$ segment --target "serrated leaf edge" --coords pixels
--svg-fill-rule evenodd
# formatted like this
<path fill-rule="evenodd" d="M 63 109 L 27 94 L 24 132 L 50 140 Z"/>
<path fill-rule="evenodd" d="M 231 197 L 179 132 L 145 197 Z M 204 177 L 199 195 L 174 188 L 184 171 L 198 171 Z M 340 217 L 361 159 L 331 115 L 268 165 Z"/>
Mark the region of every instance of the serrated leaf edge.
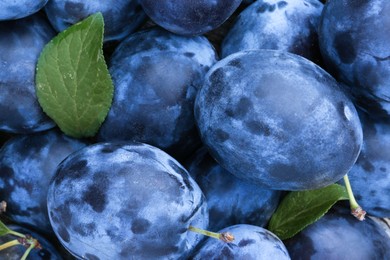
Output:
<path fill-rule="evenodd" d="M 104 27 L 105 25 L 103 16 L 101 12 L 96 13 L 91 15 L 68 28 L 63 31 L 48 42 L 42 50 L 38 60 L 37 64 L 39 64 L 45 56 L 41 55 L 46 53 L 47 49 L 52 48 L 56 43 L 61 41 L 65 39 L 68 34 L 69 36 L 69 31 L 77 30 L 76 27 L 89 20 L 101 19 L 103 25 L 103 29 L 101 33 L 101 39 L 97 54 L 97 59 L 104 62 L 102 68 L 107 72 L 108 76 L 108 80 L 112 87 L 109 93 L 110 104 L 108 108 L 104 112 L 102 111 L 98 114 L 106 116 L 99 116 L 95 122 L 100 126 L 96 130 L 92 131 L 76 131 L 67 129 L 64 129 L 64 127 L 57 124 L 61 131 L 70 136 L 77 138 L 94 136 L 98 131 L 101 125 L 104 121 L 107 116 L 111 106 L 113 98 L 114 93 L 113 88 L 113 82 L 106 62 L 105 61 L 102 49 L 103 47 Z M 36 81 L 36 91 L 38 92 L 42 87 L 41 83 Z M 46 111 L 46 109 L 41 105 L 43 111 L 51 118 L 55 121 L 52 117 L 50 112 Z M 40 106 L 43 98 L 41 95 L 36 95 Z M 38 75 L 39 66 L 37 65 L 36 68 L 36 75 Z M 93 121 L 88 124 L 93 125 Z M 90 22 L 93 23 L 93 21 Z"/>

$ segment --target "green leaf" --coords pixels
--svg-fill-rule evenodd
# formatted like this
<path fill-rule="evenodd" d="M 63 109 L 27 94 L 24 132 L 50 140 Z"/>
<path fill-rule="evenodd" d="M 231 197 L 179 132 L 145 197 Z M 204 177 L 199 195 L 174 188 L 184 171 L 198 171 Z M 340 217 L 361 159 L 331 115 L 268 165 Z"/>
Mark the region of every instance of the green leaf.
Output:
<path fill-rule="evenodd" d="M 0 222 L 0 236 L 3 236 L 10 233 L 10 229 L 1 221 Z"/>
<path fill-rule="evenodd" d="M 94 136 L 107 115 L 112 102 L 113 92 L 113 84 L 104 59 L 102 47 L 103 43 L 104 23 L 102 13 L 97 13 L 72 26 L 59 34 L 46 45 L 41 54 L 38 61 L 36 75 L 36 90 L 39 103 L 46 114 L 53 119 L 64 133 L 77 138 Z"/>
<path fill-rule="evenodd" d="M 273 215 L 268 225 L 268 229 L 275 234 L 282 240 L 290 238 L 305 228 L 319 219 L 339 200 L 348 200 L 348 194 L 344 186 L 333 184 L 332 185 L 319 189 L 314 190 L 291 192 L 284 198 Z"/>

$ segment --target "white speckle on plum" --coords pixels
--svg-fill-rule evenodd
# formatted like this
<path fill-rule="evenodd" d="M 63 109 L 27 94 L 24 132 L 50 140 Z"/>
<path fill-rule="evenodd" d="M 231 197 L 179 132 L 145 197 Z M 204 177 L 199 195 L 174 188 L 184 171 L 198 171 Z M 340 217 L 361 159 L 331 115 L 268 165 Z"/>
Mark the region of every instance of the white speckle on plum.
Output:
<path fill-rule="evenodd" d="M 349 107 L 345 105 L 344 108 L 344 114 L 348 121 L 350 121 L 352 117 L 353 116 L 351 111 Z"/>

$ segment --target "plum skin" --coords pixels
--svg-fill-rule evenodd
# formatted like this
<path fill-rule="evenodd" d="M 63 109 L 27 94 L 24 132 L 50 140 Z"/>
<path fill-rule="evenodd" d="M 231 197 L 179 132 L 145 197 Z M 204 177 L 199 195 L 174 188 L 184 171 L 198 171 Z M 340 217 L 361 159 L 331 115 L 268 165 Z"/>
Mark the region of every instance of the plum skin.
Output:
<path fill-rule="evenodd" d="M 114 1 L 74 0 L 50 0 L 44 9 L 53 27 L 59 32 L 60 32 L 66 29 L 70 26 L 97 12 L 101 12 L 104 18 L 105 23 L 104 42 L 115 41 L 119 41 L 135 31 L 146 19 L 146 14 L 143 12 L 138 0 L 118 0 Z"/>
<path fill-rule="evenodd" d="M 153 0 L 140 0 L 141 5 L 148 16 L 158 25 L 176 34 L 189 36 L 200 35 L 212 30 L 216 28 L 229 18 L 241 3 L 241 0 L 185 0 L 179 1 L 161 0 L 157 1 Z"/>
<path fill-rule="evenodd" d="M 367 218 L 363 221 L 357 221 L 350 213 L 348 206 L 342 206 L 338 205 L 332 209 L 324 216 L 316 222 L 312 224 L 293 237 L 284 241 L 292 259 L 385 259 L 390 258 L 390 238 L 383 228 L 376 223 L 372 219 Z"/>
<path fill-rule="evenodd" d="M 292 190 L 314 189 L 326 186 L 339 180 L 345 175 L 356 161 L 362 142 L 362 128 L 356 111 L 350 100 L 341 90 L 337 83 L 329 74 L 313 63 L 297 55 L 273 50 L 258 50 L 241 52 L 231 55 L 215 64 L 208 73 L 203 86 L 198 93 L 195 104 L 195 116 L 202 140 L 214 158 L 227 170 L 238 177 L 252 181 L 257 184 L 271 189 Z"/>
<path fill-rule="evenodd" d="M 256 185 L 238 178 L 224 169 L 212 158 L 204 147 L 196 152 L 187 162 L 186 168 L 205 194 L 209 211 L 209 230 L 215 231 L 230 226 L 238 224 L 249 224 L 264 227 L 268 222 L 278 205 L 281 195 L 281 191 L 260 188 Z"/>
<path fill-rule="evenodd" d="M 206 229 L 208 222 L 207 204 L 200 189 L 185 169 L 167 154 L 159 149 L 146 144 L 130 142 L 118 142 L 116 143 L 100 143 L 89 146 L 71 155 L 61 163 L 50 185 L 48 195 L 48 208 L 50 221 L 57 236 L 64 247 L 77 257 L 81 258 L 96 259 L 111 257 L 113 259 L 130 258 L 154 259 L 163 257 L 169 259 L 178 259 L 186 257 L 200 240 L 200 235 L 186 230 L 191 225 Z"/>
<path fill-rule="evenodd" d="M 386 0 L 356 1 L 348 0 L 341 0 L 339 1 L 327 1 L 324 7 L 320 22 L 319 31 L 319 42 L 321 51 L 326 68 L 335 78 L 349 85 L 353 94 L 356 97 L 358 105 L 369 111 L 371 115 L 380 118 L 390 118 L 390 60 L 389 56 L 390 50 L 390 46 L 388 43 L 388 35 L 390 35 L 390 20 L 386 14 L 390 12 L 390 2 Z"/>
<path fill-rule="evenodd" d="M 0 96 L 0 130 L 8 132 L 24 134 L 47 130 L 55 126 L 54 122 L 48 117 L 44 113 L 38 102 L 35 92 L 35 74 L 36 64 L 40 53 L 45 45 L 54 37 L 55 33 L 51 26 L 42 14 L 38 13 L 23 19 L 12 21 L 0 22 L 0 85 L 2 90 Z"/>
<path fill-rule="evenodd" d="M 4 1 L 0 1 L 0 21 L 9 20 L 13 20 L 23 18 L 31 15 L 37 12 L 47 4 L 48 0 L 2 0 Z"/>
<path fill-rule="evenodd" d="M 5 214 L 14 221 L 34 228 L 34 229 L 44 233 L 53 235 L 53 231 L 49 219 L 47 212 L 47 195 L 50 179 L 54 176 L 57 165 L 70 154 L 86 146 L 86 142 L 68 137 L 63 134 L 58 130 L 51 130 L 49 131 L 26 135 L 18 135 L 8 140 L 0 150 L 0 198 L 6 201 L 8 206 Z"/>
<path fill-rule="evenodd" d="M 98 141 L 132 140 L 147 143 L 162 149 L 178 159 L 185 158 L 197 149 L 201 144 L 196 128 L 193 109 L 196 94 L 207 71 L 216 61 L 216 54 L 214 49 L 205 37 L 201 36 L 195 37 L 187 37 L 179 36 L 159 28 L 151 28 L 134 34 L 125 39 L 116 49 L 110 61 L 109 67 L 115 87 L 112 105 L 108 114 L 98 133 Z"/>
<path fill-rule="evenodd" d="M 317 0 L 289 0 L 285 1 L 273 0 L 259 0 L 252 4 L 239 14 L 234 24 L 224 38 L 221 48 L 221 57 L 223 58 L 236 52 L 254 49 L 270 49 L 286 51 L 300 55 L 318 63 L 321 61 L 318 40 L 317 29 L 323 5 Z"/>
<path fill-rule="evenodd" d="M 219 233 L 230 232 L 234 237 L 234 241 L 230 243 L 227 243 L 214 238 L 210 238 L 205 241 L 191 259 L 197 260 L 206 259 L 269 259 L 269 257 L 280 260 L 285 259 L 290 259 L 288 251 L 281 240 L 271 232 L 261 227 L 244 224 L 240 224 L 227 227 L 219 231 Z"/>
<path fill-rule="evenodd" d="M 374 120 L 361 111 L 360 116 L 363 127 L 363 143 L 361 152 L 355 164 L 348 173 L 349 178 L 355 197 L 364 210 L 370 215 L 382 218 L 390 218 L 390 199 L 388 195 L 390 192 L 390 154 L 385 151 L 390 151 L 390 120 Z"/>

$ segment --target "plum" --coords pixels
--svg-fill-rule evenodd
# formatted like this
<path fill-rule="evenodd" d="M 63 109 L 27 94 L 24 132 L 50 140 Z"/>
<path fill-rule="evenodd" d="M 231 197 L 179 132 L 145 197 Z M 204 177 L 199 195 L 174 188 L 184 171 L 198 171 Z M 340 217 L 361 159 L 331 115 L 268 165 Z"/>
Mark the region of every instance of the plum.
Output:
<path fill-rule="evenodd" d="M 131 142 L 116 142 L 114 143 L 100 143 L 89 146 L 72 154 L 61 163 L 49 187 L 48 198 L 48 209 L 51 223 L 56 234 L 62 244 L 76 257 L 86 259 L 180 259 L 186 257 L 194 248 L 201 239 L 201 235 L 187 230 L 190 225 L 205 229 L 208 224 L 207 204 L 201 190 L 185 169 L 178 162 L 161 150 L 146 144 Z"/>
<path fill-rule="evenodd" d="M 46 130 L 55 126 L 54 122 L 46 116 L 40 106 L 37 99 L 35 91 L 35 73 L 36 65 L 39 55 L 46 43 L 56 34 L 43 15 L 39 13 L 26 18 L 12 21 L 6 21 L 0 22 L 0 85 L 1 89 L 0 100 L 0 130 L 15 133 L 31 133 Z"/>
<path fill-rule="evenodd" d="M 47 212 L 47 193 L 50 180 L 54 175 L 57 165 L 70 154 L 82 148 L 87 145 L 85 142 L 67 137 L 58 130 L 50 130 L 50 131 L 27 135 L 22 135 L 16 136 L 7 141 L 0 151 L 0 199 L 7 202 L 7 208 L 6 215 L 16 222 L 31 226 L 37 230 L 49 234 L 53 233 Z"/>
<path fill-rule="evenodd" d="M 188 166 L 186 167 L 190 174 L 198 184 L 205 195 L 207 201 L 209 212 L 209 230 L 219 230 L 225 227 L 237 224 L 250 224 L 264 227 L 268 222 L 271 216 L 278 206 L 281 195 L 280 191 L 266 189 L 262 189 L 253 183 L 247 182 L 238 178 L 221 167 L 209 154 L 205 148 L 201 148 L 189 160 Z"/>
<path fill-rule="evenodd" d="M 390 120 L 374 120 L 362 112 L 360 116 L 363 127 L 363 143 L 361 151 L 357 161 L 348 174 L 355 196 L 362 208 L 370 215 L 382 218 L 390 217 L 390 153 L 387 151 L 390 151 Z"/>
<path fill-rule="evenodd" d="M 0 1 L 0 21 L 7 20 L 13 20 L 23 18 L 31 15 L 37 12 L 47 4 L 48 0 L 4 0 Z"/>
<path fill-rule="evenodd" d="M 333 209 L 315 223 L 309 226 L 292 238 L 284 241 L 292 259 L 378 259 L 389 259 L 390 255 L 390 239 L 382 227 L 369 218 L 364 221 L 357 221 L 349 212 L 349 208 L 340 206 Z"/>
<path fill-rule="evenodd" d="M 113 102 L 110 110 L 98 133 L 98 141 L 134 140 L 147 143 L 160 148 L 164 150 L 178 159 L 184 158 L 197 149 L 201 143 L 196 129 L 193 108 L 196 94 L 202 83 L 204 76 L 208 70 L 216 61 L 216 54 L 214 48 L 204 36 L 192 37 L 179 36 L 158 28 L 153 28 L 132 35 L 122 42 L 114 52 L 109 65 L 110 72 L 115 86 Z"/>
<path fill-rule="evenodd" d="M 288 251 L 281 240 L 274 234 L 264 228 L 252 225 L 241 224 L 239 225 L 230 226 L 219 231 L 219 233 L 228 232 L 234 236 L 234 241 L 230 243 L 227 243 L 217 239 L 211 238 L 207 239 L 205 243 L 201 245 L 200 249 L 196 253 L 193 257 L 194 260 L 208 259 L 212 260 L 221 259 L 247 259 L 249 260 L 254 259 L 259 260 L 264 259 L 277 259 L 279 260 L 290 259 Z"/>
<path fill-rule="evenodd" d="M 326 186 L 339 180 L 348 172 L 355 162 L 359 154 L 362 142 L 362 128 L 355 108 L 350 100 L 341 90 L 335 79 L 314 63 L 300 56 L 285 52 L 270 50 L 254 50 L 233 54 L 218 62 L 208 72 L 203 86 L 198 93 L 195 104 L 195 116 L 203 142 L 217 162 L 232 174 L 267 188 L 285 190 L 297 190 L 314 189 Z"/>
<path fill-rule="evenodd" d="M 139 0 L 125 0 L 105 1 L 83 0 L 50 0 L 45 7 L 46 14 L 54 28 L 59 32 L 80 21 L 88 16 L 100 11 L 104 17 L 105 25 L 105 31 L 104 40 L 105 42 L 121 40 L 134 31 L 146 20 L 146 15 L 143 11 L 139 3 Z"/>
<path fill-rule="evenodd" d="M 191 36 L 203 34 L 216 28 L 229 18 L 239 6 L 242 0 L 183 0 L 179 1 L 163 0 L 156 1 L 154 0 L 140 0 L 141 5 L 146 13 L 155 23 L 169 31 L 177 34 Z"/>
<path fill-rule="evenodd" d="M 240 13 L 234 24 L 225 37 L 221 47 L 222 54 L 222 58 L 239 51 L 255 49 L 270 49 L 288 51 L 305 57 L 318 63 L 320 62 L 320 52 L 318 44 L 318 38 L 317 29 L 323 5 L 317 0 L 288 0 L 284 1 L 276 0 L 258 0 Z"/>
<path fill-rule="evenodd" d="M 390 117 L 390 46 L 388 38 L 390 34 L 390 17 L 387 15 L 390 11 L 390 1 L 386 0 L 354 1 L 356 0 L 340 0 L 338 1 L 327 1 L 322 14 L 319 30 L 319 40 L 321 52 L 327 69 L 339 80 L 345 83 L 351 87 L 359 105 L 368 110 L 372 116 L 384 118 Z"/>

